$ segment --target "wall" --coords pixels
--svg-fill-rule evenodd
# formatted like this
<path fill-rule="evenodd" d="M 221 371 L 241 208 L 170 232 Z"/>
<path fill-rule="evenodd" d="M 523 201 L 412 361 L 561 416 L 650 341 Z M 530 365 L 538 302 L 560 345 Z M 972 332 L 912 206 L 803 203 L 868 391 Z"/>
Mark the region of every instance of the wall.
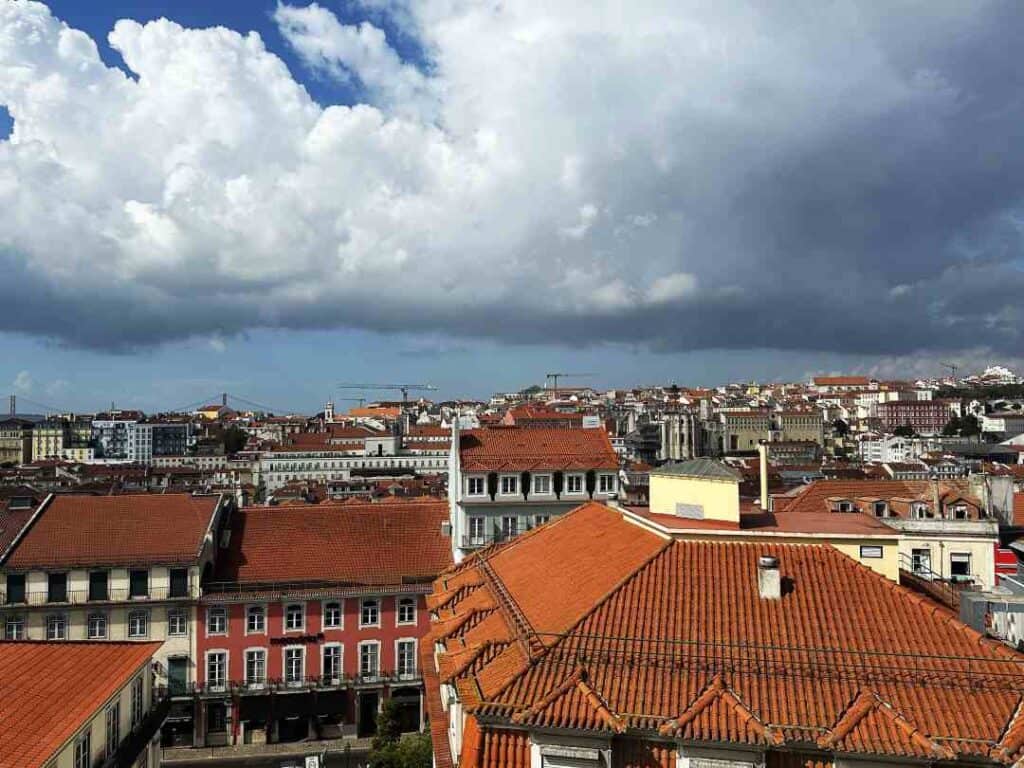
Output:
<path fill-rule="evenodd" d="M 737 482 L 732 480 L 718 480 L 659 474 L 653 471 L 650 475 L 650 512 L 676 516 L 676 503 L 699 505 L 703 508 L 703 519 L 739 522 L 739 487 Z"/>

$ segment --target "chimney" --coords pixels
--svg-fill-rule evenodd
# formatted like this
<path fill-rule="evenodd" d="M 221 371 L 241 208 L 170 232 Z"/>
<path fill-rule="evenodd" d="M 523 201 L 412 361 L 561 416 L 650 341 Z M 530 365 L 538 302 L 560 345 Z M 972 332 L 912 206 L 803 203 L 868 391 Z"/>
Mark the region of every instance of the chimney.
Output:
<path fill-rule="evenodd" d="M 781 598 L 781 579 L 779 567 L 779 560 L 776 556 L 763 555 L 758 558 L 758 580 L 759 596 L 766 600 L 777 600 Z"/>
<path fill-rule="evenodd" d="M 944 517 L 943 510 L 940 509 L 940 492 L 938 476 L 934 473 L 932 477 L 933 515 L 936 519 Z"/>
<path fill-rule="evenodd" d="M 769 500 L 768 495 L 768 472 L 767 468 L 768 462 L 768 446 L 766 440 L 761 440 L 758 445 L 759 461 L 760 491 L 760 507 L 762 512 L 768 511 Z"/>

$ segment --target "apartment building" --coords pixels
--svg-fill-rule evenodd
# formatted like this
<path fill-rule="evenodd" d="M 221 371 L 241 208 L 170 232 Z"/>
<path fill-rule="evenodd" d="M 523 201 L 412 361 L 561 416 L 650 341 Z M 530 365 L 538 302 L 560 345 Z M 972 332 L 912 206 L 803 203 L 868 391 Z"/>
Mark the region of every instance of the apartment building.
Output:
<path fill-rule="evenodd" d="M 822 412 L 819 408 L 812 410 L 784 410 L 774 414 L 775 424 L 778 433 L 777 440 L 787 442 L 813 442 L 820 446 L 824 445 L 824 425 Z"/>
<path fill-rule="evenodd" d="M 34 421 L 14 416 L 0 419 L 0 465 L 19 465 L 28 463 L 32 461 L 32 430 Z"/>
<path fill-rule="evenodd" d="M 180 694 L 195 677 L 195 615 L 202 574 L 212 568 L 217 527 L 230 513 L 232 501 L 227 495 L 141 494 L 113 496 L 61 495 L 47 497 L 17 533 L 0 560 L 0 622 L 5 640 L 53 641 L 82 640 L 160 642 L 155 654 L 158 684 Z"/>
<path fill-rule="evenodd" d="M 432 623 L 430 639 L 421 646 L 427 682 L 436 767 L 441 768 L 753 768 L 837 768 L 860 765 L 1016 765 L 1021 758 L 1020 692 L 1024 685 L 1024 656 L 975 632 L 914 593 L 861 566 L 829 545 L 677 540 L 642 529 L 607 506 L 588 503 L 529 536 L 476 554 L 439 578 L 428 601 Z"/>
<path fill-rule="evenodd" d="M 878 382 L 863 376 L 844 376 L 817 376 L 812 378 L 812 387 L 820 394 L 826 395 L 859 392 L 877 388 Z"/>
<path fill-rule="evenodd" d="M 388 697 L 397 702 L 403 731 L 422 729 L 423 712 L 419 646 L 430 625 L 424 601 L 432 580 L 452 564 L 451 544 L 445 532 L 449 513 L 446 502 L 413 500 L 274 508 L 257 507 L 240 510 L 234 517 L 215 570 L 205 585 L 196 635 L 198 639 L 194 744 L 200 746 L 287 742 L 306 739 L 374 735 L 379 707 Z"/>
<path fill-rule="evenodd" d="M 456 421 L 453 431 L 449 478 L 452 542 L 456 562 L 475 549 L 514 537 L 568 511 L 587 499 L 605 500 L 617 497 L 619 460 L 604 428 L 583 429 L 494 427 L 460 431 Z"/>
<path fill-rule="evenodd" d="M 167 712 L 167 700 L 153 687 L 152 658 L 159 643 L 83 643 L 0 642 L 0 690 L 2 694 L 2 713 L 0 717 L 0 765 L 21 768 L 73 768 L 112 767 L 159 768 L 161 757 L 158 734 Z"/>
<path fill-rule="evenodd" d="M 878 404 L 877 411 L 884 429 L 890 432 L 899 427 L 910 426 L 915 432 L 928 435 L 940 433 L 953 415 L 949 403 L 942 400 L 926 401 L 900 400 Z"/>
<path fill-rule="evenodd" d="M 765 410 L 739 410 L 721 412 L 723 447 L 724 452 L 755 452 L 760 441 L 769 439 L 773 426 L 771 413 Z"/>

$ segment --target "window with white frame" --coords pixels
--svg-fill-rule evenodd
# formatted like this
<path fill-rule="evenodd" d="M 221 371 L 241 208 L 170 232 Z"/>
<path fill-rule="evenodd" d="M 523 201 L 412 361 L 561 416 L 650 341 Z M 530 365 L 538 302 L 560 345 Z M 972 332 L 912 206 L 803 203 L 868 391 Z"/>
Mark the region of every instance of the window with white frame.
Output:
<path fill-rule="evenodd" d="M 84 732 L 75 740 L 73 768 L 91 768 L 92 761 L 91 740 L 91 729 L 87 726 Z"/>
<path fill-rule="evenodd" d="M 120 743 L 120 702 L 115 702 L 106 711 L 106 753 L 108 757 L 113 755 L 116 751 Z"/>
<path fill-rule="evenodd" d="M 98 639 L 105 639 L 107 636 L 107 618 L 105 613 L 98 612 L 89 614 L 87 621 L 87 638 L 91 640 Z"/>
<path fill-rule="evenodd" d="M 544 524 L 550 521 L 550 515 L 546 514 L 535 514 L 534 517 L 534 522 L 535 526 L 539 526 Z"/>
<path fill-rule="evenodd" d="M 518 493 L 518 481 L 519 479 L 517 475 L 502 475 L 500 481 L 500 491 L 502 495 L 514 495 Z"/>
<path fill-rule="evenodd" d="M 324 603 L 323 612 L 323 627 L 326 629 L 337 629 L 342 627 L 343 615 L 341 602 L 332 602 Z"/>
<path fill-rule="evenodd" d="M 481 496 L 485 494 L 485 478 L 472 476 L 467 478 L 467 496 Z"/>
<path fill-rule="evenodd" d="M 518 535 L 518 518 L 515 516 L 502 516 L 501 525 L 502 534 L 505 539 L 512 538 Z"/>
<path fill-rule="evenodd" d="M 304 665 L 305 649 L 301 647 L 286 647 L 284 650 L 284 677 L 286 685 L 297 685 L 302 683 L 304 679 Z"/>
<path fill-rule="evenodd" d="M 616 480 L 615 475 L 609 474 L 601 474 L 598 478 L 598 490 L 602 493 L 614 493 L 616 486 Z"/>
<path fill-rule="evenodd" d="M 963 552 L 957 553 L 955 552 L 950 554 L 950 575 L 954 580 L 959 579 L 964 580 L 970 578 L 971 574 L 971 554 L 967 552 Z"/>
<path fill-rule="evenodd" d="M 860 555 L 861 559 L 875 559 L 882 558 L 884 554 L 883 546 L 869 545 L 860 545 Z"/>
<path fill-rule="evenodd" d="M 130 722 L 133 729 L 139 725 L 142 721 L 143 714 L 144 688 L 144 682 L 142 676 L 138 676 L 133 680 L 130 695 Z"/>
<path fill-rule="evenodd" d="M 221 689 L 226 685 L 227 665 L 227 653 L 224 651 L 210 651 L 207 653 L 206 666 L 206 682 L 208 686 L 214 689 Z"/>
<path fill-rule="evenodd" d="M 227 614 L 226 609 L 222 606 L 211 606 L 207 612 L 207 635 L 223 635 L 227 634 Z"/>
<path fill-rule="evenodd" d="M 246 634 L 263 634 L 266 630 L 266 612 L 264 606 L 248 606 L 246 613 Z"/>
<path fill-rule="evenodd" d="M 565 492 L 569 494 L 578 494 L 583 493 L 584 487 L 584 476 L 581 474 L 569 474 L 565 476 Z"/>
<path fill-rule="evenodd" d="M 469 528 L 469 535 L 471 543 L 478 544 L 483 543 L 485 536 L 485 519 L 480 516 L 472 516 L 468 518 Z"/>
<path fill-rule="evenodd" d="M 128 613 L 128 638 L 144 638 L 148 636 L 149 632 L 149 612 L 145 610 L 135 610 Z"/>
<path fill-rule="evenodd" d="M 47 616 L 46 621 L 46 640 L 67 640 L 67 620 L 65 614 L 52 614 Z"/>
<path fill-rule="evenodd" d="M 183 636 L 187 635 L 188 629 L 188 619 L 186 610 L 182 609 L 168 609 L 168 636 Z"/>
<path fill-rule="evenodd" d="M 291 604 L 286 607 L 284 628 L 286 632 L 302 631 L 305 625 L 304 618 L 304 606 L 301 604 Z"/>
<path fill-rule="evenodd" d="M 956 505 L 951 508 L 951 518 L 955 520 L 968 520 L 968 511 L 966 505 Z"/>
<path fill-rule="evenodd" d="M 536 494 L 546 495 L 551 493 L 552 476 L 548 474 L 538 474 L 533 476 L 533 493 Z"/>
<path fill-rule="evenodd" d="M 360 674 L 365 677 L 376 677 L 379 673 L 379 643 L 375 641 L 360 643 L 359 649 L 360 655 Z"/>
<path fill-rule="evenodd" d="M 416 602 L 415 598 L 409 597 L 403 597 L 397 599 L 397 623 L 401 625 L 408 625 L 416 623 Z"/>
<path fill-rule="evenodd" d="M 396 642 L 396 671 L 401 678 L 406 679 L 410 679 L 415 676 L 416 670 L 416 641 L 413 639 L 403 639 Z"/>
<path fill-rule="evenodd" d="M 25 639 L 25 620 L 23 615 L 15 613 L 9 614 L 5 617 L 4 628 L 4 638 L 7 640 L 21 640 Z"/>
<path fill-rule="evenodd" d="M 248 649 L 245 654 L 245 681 L 248 686 L 261 686 L 265 684 L 266 680 L 266 649 Z"/>
<path fill-rule="evenodd" d="M 342 647 L 338 644 L 327 644 L 323 646 L 322 657 L 322 676 L 325 682 L 340 682 L 342 675 Z"/>
<path fill-rule="evenodd" d="M 360 627 L 375 627 L 380 625 L 380 600 L 375 599 L 364 599 L 361 602 L 360 619 Z"/>

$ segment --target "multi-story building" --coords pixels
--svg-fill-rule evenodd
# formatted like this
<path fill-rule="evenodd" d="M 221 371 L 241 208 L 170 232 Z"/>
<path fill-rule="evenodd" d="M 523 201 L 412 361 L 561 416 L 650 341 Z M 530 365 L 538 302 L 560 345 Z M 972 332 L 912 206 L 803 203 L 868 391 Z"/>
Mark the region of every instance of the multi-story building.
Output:
<path fill-rule="evenodd" d="M 1024 688 L 1024 656 L 983 637 L 925 600 L 862 566 L 827 544 L 681 540 L 643 529 L 605 505 L 587 504 L 527 537 L 479 553 L 439 578 L 428 601 L 432 622 L 430 641 L 422 644 L 436 766 L 467 768 L 834 768 L 863 765 L 1016 766 L 1022 755 L 1020 691 Z"/>
<path fill-rule="evenodd" d="M 525 429 L 514 427 L 495 427 L 460 431 L 457 420 L 453 425 L 449 480 L 452 541 L 456 561 L 478 548 L 513 537 L 571 509 L 586 499 L 611 499 L 617 496 L 619 460 L 604 429 Z"/>
<path fill-rule="evenodd" d="M 157 641 L 162 644 L 154 656 L 159 664 L 159 683 L 180 694 L 195 677 L 195 614 L 203 571 L 211 570 L 216 549 L 216 532 L 222 519 L 230 514 L 231 498 L 222 495 L 142 494 L 97 497 L 82 495 L 51 496 L 43 501 L 0 559 L 0 622 L 5 640 L 60 641 L 64 640 Z"/>
<path fill-rule="evenodd" d="M 680 461 L 694 458 L 704 455 L 704 435 L 700 420 L 695 412 L 687 410 L 664 413 L 660 421 L 660 448 L 657 458 L 661 461 Z"/>
<path fill-rule="evenodd" d="M 998 412 L 982 416 L 980 427 L 983 432 L 992 433 L 1010 437 L 1024 433 L 1024 413 L 1017 411 Z"/>
<path fill-rule="evenodd" d="M 195 744 L 200 746 L 270 742 L 374 734 L 377 712 L 386 697 L 397 701 L 403 731 L 422 729 L 422 678 L 418 663 L 419 645 L 429 626 L 424 599 L 433 578 L 452 564 L 451 544 L 444 530 L 449 513 L 445 501 L 435 500 L 271 508 L 246 508 L 237 513 L 213 574 L 204 584 L 198 637 Z"/>
<path fill-rule="evenodd" d="M 860 458 L 863 462 L 874 463 L 905 462 L 917 457 L 920 453 L 918 441 L 908 437 L 893 435 L 881 435 L 861 439 L 858 445 Z"/>
<path fill-rule="evenodd" d="M 899 427 L 909 426 L 916 432 L 922 434 L 939 434 L 949 421 L 952 414 L 949 404 L 942 400 L 923 401 L 913 400 L 899 400 L 878 404 L 877 410 L 884 429 L 890 432 Z"/>
<path fill-rule="evenodd" d="M 74 768 L 128 766 L 159 768 L 161 756 L 158 734 L 168 710 L 168 701 L 154 689 L 151 665 L 158 643 L 41 643 L 17 641 L 0 643 L 0 687 L 3 704 L 0 732 L 0 765 L 21 768 Z"/>
<path fill-rule="evenodd" d="M 0 465 L 19 465 L 28 463 L 32 461 L 32 432 L 34 421 L 13 416 L 0 420 Z"/>
<path fill-rule="evenodd" d="M 812 410 L 784 410 L 774 414 L 779 440 L 787 442 L 813 442 L 820 446 L 824 445 L 824 428 L 822 412 L 819 408 Z"/>
<path fill-rule="evenodd" d="M 721 412 L 723 447 L 724 452 L 755 452 L 760 441 L 768 439 L 772 429 L 772 418 L 770 412 L 759 410 L 739 410 Z"/>
<path fill-rule="evenodd" d="M 851 376 L 817 376 L 812 378 L 812 385 L 819 394 L 836 394 L 865 391 L 877 387 L 877 383 L 867 377 L 849 375 Z"/>

